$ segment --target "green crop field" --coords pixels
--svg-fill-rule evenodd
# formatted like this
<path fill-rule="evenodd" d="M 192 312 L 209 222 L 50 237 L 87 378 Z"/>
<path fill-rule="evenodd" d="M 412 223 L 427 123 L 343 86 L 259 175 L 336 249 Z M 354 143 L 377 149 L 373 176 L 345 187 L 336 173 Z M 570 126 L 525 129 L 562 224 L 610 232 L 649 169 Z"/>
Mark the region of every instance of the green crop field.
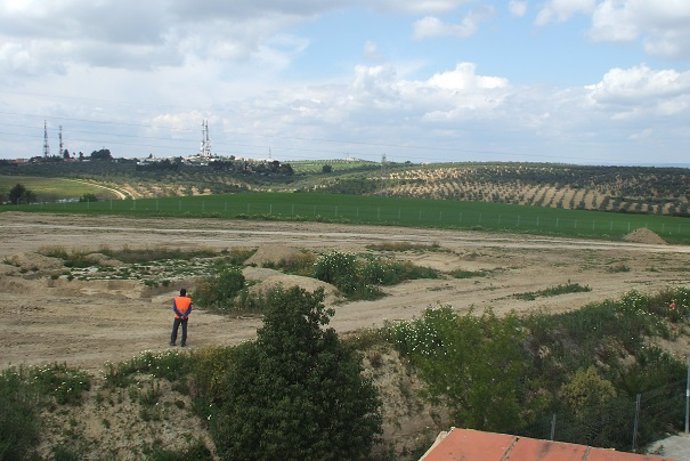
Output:
<path fill-rule="evenodd" d="M 690 244 L 690 219 L 657 215 L 610 213 L 594 211 L 557 209 L 479 202 L 462 202 L 456 201 L 306 193 L 244 193 L 240 194 L 129 200 L 110 200 L 88 203 L 38 204 L 0 207 L 0 212 L 9 210 L 145 216 L 236 218 L 298 220 L 362 224 L 459 229 L 467 229 L 618 240 L 637 228 L 647 228 L 655 232 L 668 242 Z"/>
<path fill-rule="evenodd" d="M 0 194 L 7 196 L 12 187 L 19 183 L 36 194 L 38 201 L 51 201 L 77 199 L 85 194 L 93 194 L 100 197 L 109 198 L 115 196 L 106 189 L 92 185 L 80 180 L 71 179 L 40 177 L 24 176 L 10 176 L 0 175 Z"/>

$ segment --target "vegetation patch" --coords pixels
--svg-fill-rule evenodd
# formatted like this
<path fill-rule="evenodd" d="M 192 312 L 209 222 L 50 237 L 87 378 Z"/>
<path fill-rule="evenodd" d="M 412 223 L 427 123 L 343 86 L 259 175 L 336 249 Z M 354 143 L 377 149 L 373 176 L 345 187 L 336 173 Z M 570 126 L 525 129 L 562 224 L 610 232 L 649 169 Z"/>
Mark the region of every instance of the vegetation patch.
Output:
<path fill-rule="evenodd" d="M 360 258 L 354 254 L 334 251 L 323 255 L 316 262 L 314 268 L 314 277 L 325 282 L 335 285 L 349 299 L 377 299 L 384 295 L 378 286 L 394 285 L 407 280 L 423 278 L 435 278 L 439 277 L 439 272 L 430 268 L 417 266 L 409 262 L 401 262 L 367 255 Z"/>
<path fill-rule="evenodd" d="M 439 244 L 435 242 L 430 244 L 422 244 L 407 242 L 382 242 L 384 243 L 370 244 L 365 247 L 369 250 L 376 251 L 405 252 L 408 251 L 418 252 L 443 251 Z"/>
<path fill-rule="evenodd" d="M 568 282 L 568 283 L 559 285 L 541 290 L 529 292 L 518 293 L 512 296 L 518 299 L 528 301 L 535 300 L 540 297 L 551 297 L 569 293 L 586 292 L 592 291 L 590 287 L 581 285 L 579 283 L 575 283 Z"/>
<path fill-rule="evenodd" d="M 480 270 L 476 271 L 460 270 L 462 269 L 450 272 L 451 276 L 458 279 L 463 279 L 479 277 L 486 277 L 494 274 L 498 270 Z"/>
<path fill-rule="evenodd" d="M 639 446 L 643 446 L 670 431 L 679 430 L 683 420 L 681 398 L 685 384 L 685 363 L 649 343 L 656 336 L 671 338 L 690 311 L 690 291 L 684 288 L 675 288 L 652 295 L 630 292 L 618 301 L 604 301 L 576 311 L 555 315 L 536 313 L 522 319 L 514 314 L 499 319 L 489 310 L 478 316 L 471 313 L 459 315 L 446 305 L 428 309 L 420 319 L 387 326 L 387 335 L 400 353 L 407 357 L 429 386 L 430 395 L 451 408 L 452 425 L 540 438 L 549 438 L 553 419 L 557 415 L 556 440 L 630 450 L 636 395 L 641 394 L 645 421 L 638 429 Z"/>

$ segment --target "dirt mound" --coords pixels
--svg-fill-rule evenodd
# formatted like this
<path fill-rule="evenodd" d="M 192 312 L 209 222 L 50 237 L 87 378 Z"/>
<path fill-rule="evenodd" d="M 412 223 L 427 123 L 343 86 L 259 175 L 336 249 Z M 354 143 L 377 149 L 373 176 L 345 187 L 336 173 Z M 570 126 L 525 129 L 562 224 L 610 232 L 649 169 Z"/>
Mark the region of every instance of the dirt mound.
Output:
<path fill-rule="evenodd" d="M 280 245 L 263 245 L 249 258 L 245 262 L 246 265 L 254 265 L 260 267 L 277 264 L 283 261 L 288 261 L 298 257 L 303 253 L 299 250 L 292 247 Z"/>
<path fill-rule="evenodd" d="M 248 280 L 258 282 L 250 288 L 251 293 L 264 293 L 273 288 L 280 286 L 287 288 L 295 286 L 299 286 L 307 291 L 312 292 L 319 288 L 323 288 L 326 296 L 325 303 L 330 304 L 334 301 L 337 295 L 337 289 L 332 285 L 313 278 L 294 275 L 287 275 L 275 270 L 264 268 L 247 267 L 243 269 L 243 274 Z"/>
<path fill-rule="evenodd" d="M 628 242 L 638 243 L 653 244 L 666 244 L 668 243 L 659 236 L 659 235 L 652 231 L 647 228 L 638 228 L 624 237 L 624 240 Z"/>
<path fill-rule="evenodd" d="M 5 258 L 5 263 L 6 263 L 19 268 L 25 271 L 33 271 L 31 272 L 44 271 L 59 270 L 63 269 L 63 263 L 61 259 L 49 257 L 33 252 L 28 252 L 24 253 L 19 253 Z"/>

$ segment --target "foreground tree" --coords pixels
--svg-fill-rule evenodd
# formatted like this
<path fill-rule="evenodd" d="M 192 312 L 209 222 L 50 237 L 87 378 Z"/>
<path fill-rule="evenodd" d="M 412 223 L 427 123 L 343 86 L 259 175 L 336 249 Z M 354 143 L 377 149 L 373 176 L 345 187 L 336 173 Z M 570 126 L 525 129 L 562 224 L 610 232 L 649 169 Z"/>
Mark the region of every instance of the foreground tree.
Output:
<path fill-rule="evenodd" d="M 375 388 L 361 376 L 362 369 L 358 358 L 342 344 L 332 328 L 325 328 L 332 313 L 323 306 L 324 290 L 311 293 L 297 287 L 287 290 L 279 289 L 269 295 L 263 324 L 255 343 L 247 343 L 239 348 L 233 371 L 229 371 L 218 409 L 212 421 L 212 429 L 219 453 L 223 459 L 350 460 L 366 458 L 376 437 L 381 431 L 380 405 Z"/>

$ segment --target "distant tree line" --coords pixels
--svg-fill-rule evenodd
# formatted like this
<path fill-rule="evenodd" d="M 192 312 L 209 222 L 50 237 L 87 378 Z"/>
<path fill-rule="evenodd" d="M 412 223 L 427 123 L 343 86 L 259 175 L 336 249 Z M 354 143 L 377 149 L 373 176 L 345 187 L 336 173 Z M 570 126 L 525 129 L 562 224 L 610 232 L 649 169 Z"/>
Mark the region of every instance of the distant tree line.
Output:
<path fill-rule="evenodd" d="M 233 160 L 227 160 L 215 161 L 209 164 L 212 169 L 218 171 L 226 171 L 246 175 L 255 175 L 255 174 L 267 176 L 271 175 L 282 176 L 292 176 L 294 173 L 292 166 L 288 163 L 283 163 L 277 160 L 271 161 L 261 161 Z"/>

